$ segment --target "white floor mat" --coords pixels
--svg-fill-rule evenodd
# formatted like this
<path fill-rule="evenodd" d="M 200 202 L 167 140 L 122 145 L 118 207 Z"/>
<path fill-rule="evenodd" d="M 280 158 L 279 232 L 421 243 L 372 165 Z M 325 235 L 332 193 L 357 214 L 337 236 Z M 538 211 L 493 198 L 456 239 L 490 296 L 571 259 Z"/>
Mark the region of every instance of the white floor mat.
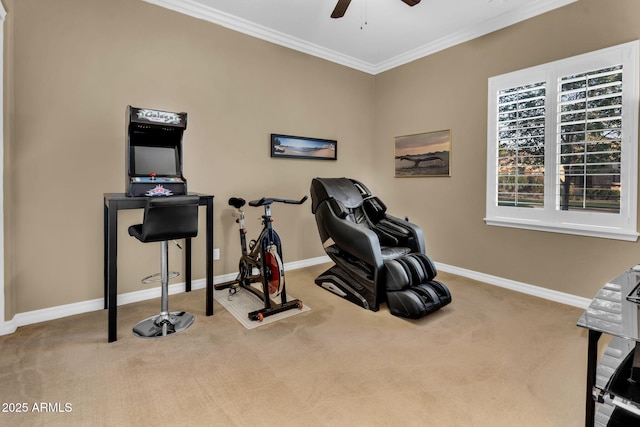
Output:
<path fill-rule="evenodd" d="M 255 295 L 243 288 L 239 288 L 238 292 L 229 299 L 229 294 L 228 289 L 214 290 L 214 299 L 218 302 L 228 311 L 247 329 L 253 329 L 289 317 L 311 310 L 303 301 L 303 309 L 296 308 L 284 311 L 264 318 L 263 322 L 253 321 L 248 318 L 248 313 L 264 308 L 264 303 Z M 272 297 L 272 301 L 278 303 L 282 302 L 279 296 L 277 297 Z M 287 302 L 296 298 L 287 293 Z"/>

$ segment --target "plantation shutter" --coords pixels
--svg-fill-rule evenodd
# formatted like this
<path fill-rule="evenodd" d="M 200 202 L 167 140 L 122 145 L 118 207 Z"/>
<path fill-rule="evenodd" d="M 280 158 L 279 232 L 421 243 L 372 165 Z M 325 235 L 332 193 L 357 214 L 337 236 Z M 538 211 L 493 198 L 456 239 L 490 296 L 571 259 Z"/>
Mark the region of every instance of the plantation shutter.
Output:
<path fill-rule="evenodd" d="M 492 77 L 488 81 L 486 224 L 491 225 L 635 241 L 640 235 L 637 230 L 638 160 L 638 129 L 640 89 L 640 41 L 635 41 Z"/>
<path fill-rule="evenodd" d="M 532 207 L 544 207 L 545 119 L 545 100 L 546 94 L 545 81 L 498 91 L 497 150 L 497 193 L 499 206 Z"/>
<path fill-rule="evenodd" d="M 615 213 L 620 213 L 622 125 L 622 65 L 611 67 L 559 78 L 558 107 L 558 147 L 559 159 L 557 177 L 558 193 L 559 197 L 558 210 L 568 210 L 597 211 Z"/>

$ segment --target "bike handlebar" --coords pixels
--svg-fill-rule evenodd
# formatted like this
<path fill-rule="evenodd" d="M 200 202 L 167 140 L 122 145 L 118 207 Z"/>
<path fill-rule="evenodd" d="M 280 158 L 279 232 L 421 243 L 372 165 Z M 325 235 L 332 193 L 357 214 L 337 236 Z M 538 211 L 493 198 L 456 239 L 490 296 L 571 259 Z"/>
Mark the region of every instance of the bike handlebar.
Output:
<path fill-rule="evenodd" d="M 258 200 L 249 201 L 249 205 L 253 207 L 269 205 L 275 202 L 279 202 L 289 204 L 302 204 L 309 198 L 305 195 L 302 199 L 298 200 L 285 199 L 277 198 L 267 198 L 263 197 Z"/>

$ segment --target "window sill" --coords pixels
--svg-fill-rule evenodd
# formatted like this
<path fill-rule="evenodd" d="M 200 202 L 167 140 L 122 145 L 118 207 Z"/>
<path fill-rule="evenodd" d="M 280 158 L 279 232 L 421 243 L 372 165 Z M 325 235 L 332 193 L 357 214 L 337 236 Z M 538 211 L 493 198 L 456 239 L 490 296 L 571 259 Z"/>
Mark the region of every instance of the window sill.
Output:
<path fill-rule="evenodd" d="M 568 224 L 564 223 L 558 224 L 545 223 L 541 221 L 533 221 L 519 220 L 512 218 L 493 218 L 491 219 L 485 218 L 485 223 L 488 225 L 539 231 L 567 234 L 592 237 L 603 238 L 635 242 L 640 235 L 638 232 L 614 227 L 603 227 L 589 226 L 578 224 Z"/>

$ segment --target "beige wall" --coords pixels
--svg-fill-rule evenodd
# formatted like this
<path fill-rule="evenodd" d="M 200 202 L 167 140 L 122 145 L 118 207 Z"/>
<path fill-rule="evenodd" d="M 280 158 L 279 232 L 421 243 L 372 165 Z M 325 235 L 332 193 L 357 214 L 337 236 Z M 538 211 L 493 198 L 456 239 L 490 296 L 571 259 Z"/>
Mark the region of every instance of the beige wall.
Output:
<path fill-rule="evenodd" d="M 222 258 L 215 263 L 215 275 L 234 272 L 237 267 L 237 230 L 225 201 L 234 194 L 250 199 L 262 196 L 297 197 L 307 193 L 313 176 L 351 176 L 359 178 L 384 199 L 393 214 L 406 215 L 424 228 L 429 253 L 435 261 L 587 297 L 592 296 L 603 282 L 640 258 L 636 243 L 491 227 L 484 225 L 487 78 L 497 74 L 640 38 L 640 5 L 636 0 L 583 1 L 376 76 L 372 76 L 135 0 L 61 0 L 56 2 L 24 0 L 6 3 L 8 19 L 5 102 L 8 106 L 5 142 L 6 316 L 102 297 L 102 193 L 124 190 L 124 113 L 127 105 L 189 112 L 189 122 L 185 137 L 185 172 L 190 190 L 215 194 L 215 247 L 221 248 Z M 453 129 L 452 178 L 393 179 L 393 136 L 442 129 Z M 324 256 L 308 204 L 301 207 L 275 205 L 276 224 L 284 242 L 285 262 Z M 126 235 L 126 226 L 142 219 L 138 211 L 120 214 L 119 271 L 120 293 L 142 289 L 138 279 L 157 270 L 158 247 L 141 244 Z M 270 132 L 338 139 L 338 162 L 270 159 L 267 140 Z M 248 223 L 252 235 L 259 230 L 257 209 L 250 212 Z M 204 277 L 204 260 L 196 256 L 194 277 Z M 203 251 L 203 236 L 195 240 L 195 254 Z M 180 256 L 172 249 L 173 264 Z M 455 101 L 464 96 L 465 106 Z"/>
<path fill-rule="evenodd" d="M 102 297 L 103 290 L 102 221 L 102 193 L 124 191 L 125 110 L 127 105 L 188 112 L 188 127 L 184 136 L 184 171 L 191 191 L 215 194 L 215 247 L 221 248 L 222 259 L 215 262 L 215 275 L 237 271 L 239 248 L 236 226 L 226 202 L 231 195 L 251 200 L 262 196 L 299 198 L 308 193 L 312 177 L 347 174 L 369 177 L 373 154 L 366 148 L 372 139 L 375 77 L 136 0 L 69 0 L 55 1 L 20 0 L 8 11 L 14 24 L 14 54 L 7 65 L 13 69 L 15 102 L 8 147 L 7 176 L 9 190 L 7 197 L 10 260 L 7 269 L 8 319 L 12 314 Z M 284 262 L 324 256 L 308 203 L 302 206 L 278 205 L 273 210 L 284 245 Z M 138 279 L 159 269 L 159 246 L 142 244 L 127 235 L 126 226 L 141 220 L 141 211 L 120 214 L 119 255 L 119 292 L 144 289 Z M 271 159 L 269 155 L 269 134 L 273 132 L 338 140 L 338 162 Z M 259 233 L 259 209 L 249 207 L 247 224 L 251 235 Z M 204 258 L 194 256 L 194 278 L 204 277 Z M 194 254 L 203 253 L 205 238 L 201 235 L 194 242 Z M 180 264 L 176 247 L 169 257 Z"/>
<path fill-rule="evenodd" d="M 568 6 L 422 59 L 376 76 L 375 168 L 384 171 L 377 182 L 389 205 L 401 209 L 424 228 L 428 252 L 437 261 L 451 265 L 589 298 L 593 297 L 602 284 L 622 270 L 640 261 L 640 248 L 638 243 L 505 228 L 485 225 L 487 86 L 488 77 L 634 40 L 640 38 L 640 2 L 633 0 L 582 0 Z M 415 178 L 393 179 L 393 136 L 441 129 L 452 129 L 452 176 L 448 178 Z M 420 202 L 408 204 L 403 201 L 411 199 Z"/>
<path fill-rule="evenodd" d="M 9 270 L 14 258 L 14 252 L 12 244 L 15 240 L 11 225 L 11 211 L 8 206 L 12 196 L 12 187 L 9 183 L 8 176 L 9 164 L 12 151 L 11 145 L 12 123 L 14 99 L 13 80 L 13 69 L 11 65 L 14 55 L 14 44 L 13 31 L 14 25 L 13 16 L 7 14 L 3 25 L 4 31 L 3 62 L 4 66 L 3 73 L 3 110 L 4 114 L 3 121 L 3 156 L 3 166 L 4 174 L 3 178 L 4 238 L 4 281 L 5 319 L 11 319 L 15 313 L 13 287 L 11 283 Z M 13 0 L 1 0 L 5 11 L 13 10 Z"/>

